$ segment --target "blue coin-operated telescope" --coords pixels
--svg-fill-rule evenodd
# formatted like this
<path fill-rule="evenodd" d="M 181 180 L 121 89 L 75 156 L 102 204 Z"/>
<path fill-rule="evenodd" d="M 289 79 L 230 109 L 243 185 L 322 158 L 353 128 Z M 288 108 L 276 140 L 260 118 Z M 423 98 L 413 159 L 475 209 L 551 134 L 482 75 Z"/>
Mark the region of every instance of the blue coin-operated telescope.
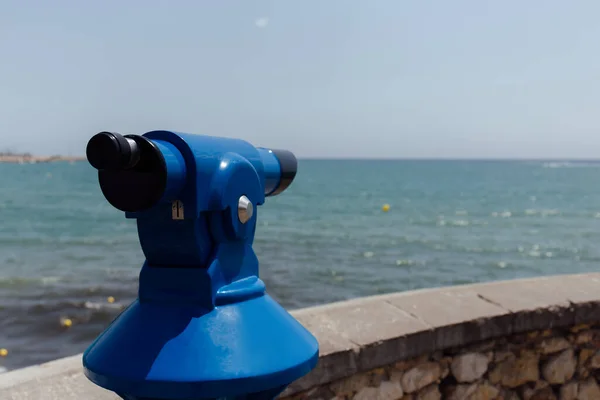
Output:
<path fill-rule="evenodd" d="M 279 194 L 290 185 L 296 175 L 297 161 L 293 154 L 287 151 L 257 148 L 242 140 L 152 130 L 141 136 L 102 132 L 92 137 L 87 146 L 87 159 L 97 169 L 101 189 L 108 202 L 131 218 L 137 219 L 139 238 L 146 260 L 140 272 L 138 297 L 92 344 L 83 355 L 84 372 L 90 380 L 128 400 L 157 399 L 216 400 L 272 400 L 291 383 L 314 368 L 318 360 L 318 343 L 312 335 L 265 292 L 265 285 L 259 278 L 259 263 L 252 247 L 257 218 L 256 207 L 264 203 L 265 197 Z"/>

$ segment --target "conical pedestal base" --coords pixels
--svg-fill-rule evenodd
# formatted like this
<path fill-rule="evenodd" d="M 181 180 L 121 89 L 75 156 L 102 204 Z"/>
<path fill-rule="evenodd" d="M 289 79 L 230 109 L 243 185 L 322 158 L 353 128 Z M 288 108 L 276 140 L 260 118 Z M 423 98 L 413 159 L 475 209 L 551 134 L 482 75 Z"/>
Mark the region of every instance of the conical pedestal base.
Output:
<path fill-rule="evenodd" d="M 104 388 L 115 392 L 126 399 L 169 399 L 187 400 L 224 399 L 253 400 L 272 399 L 288 385 L 314 368 L 318 360 L 318 342 L 306 329 L 269 296 L 265 295 L 241 302 L 221 306 L 209 311 L 190 307 L 168 306 L 135 302 L 118 317 L 83 354 L 84 373 L 91 381 Z"/>

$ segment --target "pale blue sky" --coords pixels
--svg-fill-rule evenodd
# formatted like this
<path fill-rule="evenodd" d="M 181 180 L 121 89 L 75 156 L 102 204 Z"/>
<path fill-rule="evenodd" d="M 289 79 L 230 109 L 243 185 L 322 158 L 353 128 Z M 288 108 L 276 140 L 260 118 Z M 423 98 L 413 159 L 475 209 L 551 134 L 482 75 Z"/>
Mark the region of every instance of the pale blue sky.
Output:
<path fill-rule="evenodd" d="M 490 157 L 593 158 L 600 157 L 600 0 L 507 0 L 501 1 L 467 0 L 308 0 L 168 1 L 0 0 L 0 147 L 43 154 L 56 153 L 83 154 L 88 137 L 101 130 L 140 133 L 157 128 L 244 138 L 257 145 L 289 148 L 300 156 L 421 157 Z"/>

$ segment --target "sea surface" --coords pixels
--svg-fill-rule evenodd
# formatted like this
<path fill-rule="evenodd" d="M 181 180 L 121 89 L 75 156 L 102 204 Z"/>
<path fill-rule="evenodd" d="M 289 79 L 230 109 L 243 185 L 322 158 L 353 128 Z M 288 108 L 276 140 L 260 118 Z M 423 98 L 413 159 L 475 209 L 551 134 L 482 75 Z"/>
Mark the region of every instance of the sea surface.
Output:
<path fill-rule="evenodd" d="M 597 271 L 600 261 L 600 164 L 592 162 L 497 161 L 334 161 L 300 160 L 297 179 L 285 193 L 269 199 L 260 209 L 255 248 L 261 263 L 261 275 L 271 295 L 289 309 L 383 293 L 431 287 L 556 274 Z M 95 171 L 86 162 L 24 165 L 0 164 L 0 348 L 7 348 L 8 356 L 0 359 L 0 369 L 14 369 L 81 352 L 136 295 L 138 274 L 143 261 L 134 220 L 126 220 L 123 214 L 109 205 L 100 192 Z M 383 204 L 390 204 L 390 212 L 382 212 Z M 72 326 L 63 326 L 67 318 Z"/>

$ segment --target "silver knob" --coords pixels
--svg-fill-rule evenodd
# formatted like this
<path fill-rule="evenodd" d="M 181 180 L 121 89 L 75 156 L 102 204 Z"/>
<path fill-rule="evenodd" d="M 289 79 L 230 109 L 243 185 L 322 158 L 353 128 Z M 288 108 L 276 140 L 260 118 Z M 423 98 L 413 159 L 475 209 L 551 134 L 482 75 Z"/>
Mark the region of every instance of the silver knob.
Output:
<path fill-rule="evenodd" d="M 250 200 L 243 194 L 238 201 L 238 217 L 241 223 L 244 224 L 252 218 L 253 214 L 253 206 Z"/>

